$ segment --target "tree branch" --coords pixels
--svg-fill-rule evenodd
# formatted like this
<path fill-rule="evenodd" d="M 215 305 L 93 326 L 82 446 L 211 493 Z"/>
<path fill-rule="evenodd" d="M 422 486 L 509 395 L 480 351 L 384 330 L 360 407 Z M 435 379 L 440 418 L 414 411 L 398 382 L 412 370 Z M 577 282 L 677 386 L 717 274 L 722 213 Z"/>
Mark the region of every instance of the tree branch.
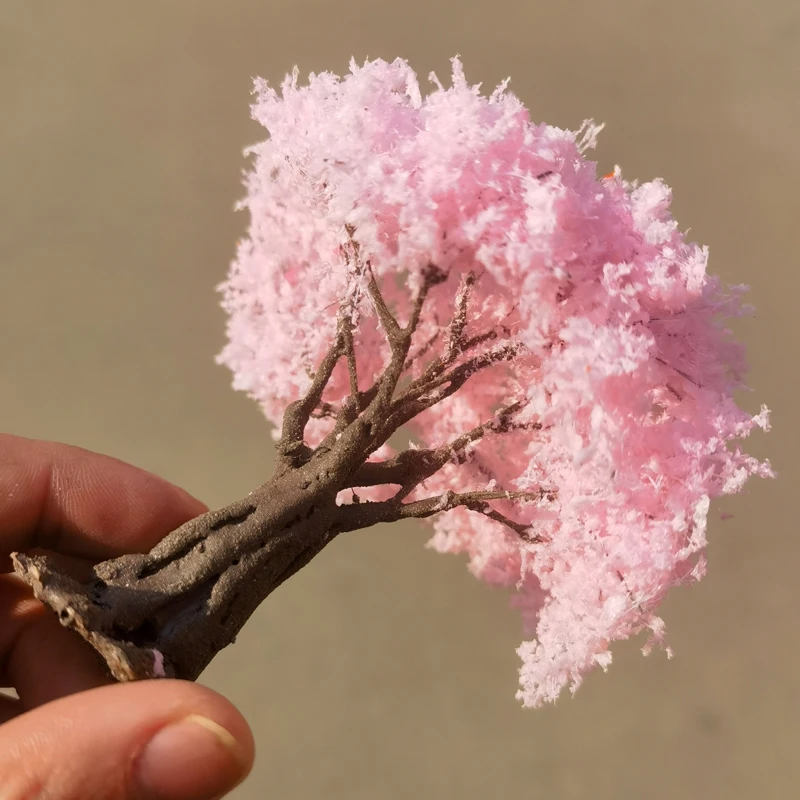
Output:
<path fill-rule="evenodd" d="M 447 342 L 445 352 L 445 363 L 450 362 L 457 356 L 463 343 L 463 338 L 467 323 L 467 309 L 471 290 L 475 283 L 476 279 L 474 272 L 469 272 L 462 276 L 461 282 L 455 298 L 455 312 L 448 329 Z"/>
<path fill-rule="evenodd" d="M 292 466 L 303 446 L 303 440 L 305 428 L 313 412 L 320 403 L 324 390 L 343 351 L 342 317 L 340 317 L 336 336 L 315 374 L 312 383 L 304 397 L 289 404 L 284 412 L 281 438 L 276 448 L 280 459 Z"/>
<path fill-rule="evenodd" d="M 425 384 L 411 384 L 392 405 L 385 427 L 387 437 L 425 410 L 435 405 L 453 394 L 464 385 L 471 375 L 493 364 L 513 359 L 522 349 L 522 344 L 511 342 L 481 353 L 467 360 L 443 375 L 436 376 Z"/>
<path fill-rule="evenodd" d="M 448 372 L 438 375 L 426 383 L 415 387 L 410 386 L 398 400 L 419 398 L 426 395 L 432 390 L 449 383 L 456 383 L 459 389 L 471 375 L 487 367 L 499 362 L 511 360 L 518 355 L 523 348 L 521 343 L 513 341 L 507 341 L 476 355 L 456 366 Z"/>
<path fill-rule="evenodd" d="M 512 520 L 497 510 L 493 509 L 484 502 L 464 503 L 464 505 L 470 510 L 483 515 L 509 528 L 518 534 L 522 538 L 527 541 L 533 543 L 541 542 L 541 538 L 531 533 L 531 526 L 522 524 Z"/>
<path fill-rule="evenodd" d="M 448 277 L 447 273 L 442 270 L 432 263 L 428 263 L 422 272 L 422 283 L 413 301 L 411 315 L 409 321 L 403 330 L 404 335 L 409 339 L 409 344 L 411 338 L 416 331 L 424 305 L 431 288 L 446 281 Z"/>
<path fill-rule="evenodd" d="M 361 502 L 357 504 L 339 506 L 335 523 L 336 533 L 366 528 L 379 523 L 388 523 L 411 518 L 424 518 L 459 507 L 465 507 L 486 514 L 480 507 L 487 502 L 493 500 L 521 500 L 535 502 L 555 497 L 553 493 L 541 489 L 535 492 L 527 491 L 510 492 L 496 491 L 478 491 L 462 493 L 449 492 L 404 504 L 394 499 L 380 502 Z M 501 513 L 486 509 L 493 512 L 492 518 L 498 521 L 507 520 Z M 526 528 L 518 523 L 513 523 L 513 527 L 518 533 L 517 527 Z M 534 537 L 530 541 L 537 541 Z"/>
<path fill-rule="evenodd" d="M 350 395 L 336 414 L 336 424 L 329 434 L 323 439 L 313 452 L 317 454 L 322 454 L 331 450 L 340 436 L 357 419 L 359 415 L 374 399 L 380 386 L 376 384 L 368 390 L 360 391 L 355 401 Z"/>
<path fill-rule="evenodd" d="M 471 272 L 463 276 L 456 294 L 454 314 L 448 327 L 444 354 L 429 365 L 418 378 L 411 382 L 406 391 L 414 392 L 419 389 L 424 393 L 428 384 L 439 376 L 457 360 L 459 356 L 480 345 L 498 338 L 498 331 L 493 329 L 471 337 L 465 340 L 464 336 L 466 332 L 468 304 L 472 289 L 477 281 L 475 274 Z M 511 336 L 511 330 L 501 325 L 501 329 L 507 338 Z"/>
<path fill-rule="evenodd" d="M 412 301 L 411 313 L 407 325 L 402 327 L 390 310 L 369 264 L 362 262 L 354 226 L 347 226 L 352 255 L 358 274 L 368 274 L 367 290 L 392 353 L 390 360 L 381 376 L 367 393 L 356 392 L 357 381 L 351 331 L 344 326 L 343 341 L 348 360 L 351 384 L 351 395 L 338 412 L 336 425 L 319 446 L 316 452 L 326 452 L 363 413 L 368 421 L 369 441 L 359 444 L 370 448 L 364 458 L 388 440 L 397 429 L 423 411 L 454 393 L 477 371 L 500 361 L 513 359 L 523 347 L 520 343 L 505 341 L 500 345 L 480 353 L 453 367 L 460 354 L 497 338 L 495 329 L 466 339 L 467 315 L 470 293 L 476 281 L 475 273 L 469 273 L 462 278 L 455 300 L 455 310 L 447 332 L 445 354 L 430 365 L 421 376 L 406 386 L 397 402 L 392 400 L 401 376 L 413 361 L 407 357 L 414 334 L 417 329 L 427 295 L 432 287 L 447 280 L 448 275 L 431 263 L 423 272 L 421 283 Z M 410 459 L 401 464 L 396 463 L 384 469 L 397 471 L 409 468 Z M 414 357 L 419 357 L 439 337 L 435 335 Z M 365 466 L 364 470 L 373 470 L 371 480 L 378 478 L 372 466 Z"/>
<path fill-rule="evenodd" d="M 403 368 L 403 372 L 407 371 L 432 348 L 441 335 L 441 331 L 437 328 L 433 335 L 414 353 L 408 357 Z"/>
<path fill-rule="evenodd" d="M 371 299 L 379 320 L 385 332 L 386 338 L 393 352 L 402 345 L 403 335 L 403 330 L 389 309 L 369 264 L 365 266 L 369 275 L 367 286 L 368 293 Z"/>
<path fill-rule="evenodd" d="M 468 445 L 479 440 L 489 431 L 501 433 L 511 429 L 513 425 L 512 418 L 523 406 L 522 402 L 516 402 L 501 409 L 492 419 L 473 428 L 442 447 L 403 451 L 393 458 L 382 462 L 365 462 L 349 479 L 345 488 L 353 488 L 389 484 L 396 484 L 402 487 L 394 499 L 403 500 L 420 483 L 436 473 L 455 456 L 462 454 Z M 536 423 L 534 427 L 542 427 Z"/>
<path fill-rule="evenodd" d="M 371 271 L 368 287 L 392 352 L 391 360 L 378 382 L 378 389 L 375 397 L 370 406 L 369 411 L 381 413 L 387 409 L 392 400 L 395 390 L 404 370 L 413 335 L 416 331 L 425 301 L 429 292 L 432 287 L 446 280 L 447 275 L 430 263 L 424 270 L 420 287 L 412 302 L 412 309 L 409 321 L 405 327 L 401 328 L 389 310 Z"/>
<path fill-rule="evenodd" d="M 358 379 L 356 359 L 353 335 L 353 326 L 351 318 L 347 318 L 344 322 L 343 329 L 343 340 L 345 352 L 347 360 L 350 385 L 350 397 L 357 400 L 359 392 L 358 385 Z"/>

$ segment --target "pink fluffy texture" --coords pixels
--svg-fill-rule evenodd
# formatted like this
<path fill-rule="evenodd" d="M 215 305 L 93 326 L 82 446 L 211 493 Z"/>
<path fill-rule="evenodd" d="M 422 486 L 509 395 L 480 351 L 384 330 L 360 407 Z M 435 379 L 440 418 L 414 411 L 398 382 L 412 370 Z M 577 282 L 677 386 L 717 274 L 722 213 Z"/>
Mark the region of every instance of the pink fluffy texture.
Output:
<path fill-rule="evenodd" d="M 366 389 L 387 364 L 390 352 L 363 284 L 348 255 L 350 229 L 398 319 L 408 318 L 411 292 L 431 262 L 450 276 L 430 292 L 415 339 L 414 378 L 440 350 L 460 280 L 469 271 L 478 275 L 469 304 L 469 334 L 495 333 L 487 349 L 514 339 L 526 347 L 519 357 L 476 374 L 457 392 L 413 421 L 413 433 L 424 446 L 439 446 L 487 419 L 505 402 L 523 401 L 526 427 L 481 438 L 460 463 L 446 466 L 409 499 L 452 489 L 553 490 L 542 503 L 501 503 L 495 506 L 531 526 L 539 541 L 526 541 L 506 526 L 461 508 L 434 517 L 433 549 L 468 555 L 471 572 L 489 583 L 511 589 L 525 625 L 519 698 L 528 707 L 554 700 L 566 684 L 575 689 L 590 669 L 610 663 L 609 644 L 649 629 L 649 646 L 664 640 L 664 625 L 655 613 L 668 588 L 701 578 L 710 498 L 739 491 L 751 475 L 771 476 L 770 466 L 744 454 L 734 441 L 768 425 L 766 408 L 754 417 L 740 409 L 731 396 L 742 384 L 743 354 L 725 326 L 725 319 L 742 313 L 741 286 L 728 291 L 706 273 L 708 250 L 686 241 L 670 214 L 670 189 L 658 180 L 639 185 L 623 180 L 620 171 L 598 180 L 595 164 L 584 157 L 600 128 L 587 122 L 578 133 L 532 123 L 525 106 L 502 86 L 488 97 L 466 82 L 459 60 L 454 60 L 451 87 L 437 82 L 425 97 L 406 61 L 353 63 L 348 76 L 311 75 L 307 86 L 288 76 L 280 94 L 259 80 L 253 116 L 269 131 L 269 139 L 251 148 L 254 161 L 243 203 L 252 220 L 222 289 L 230 339 L 219 359 L 234 373 L 234 386 L 254 397 L 277 427 L 287 403 L 300 397 L 335 335 L 337 309 L 347 299 L 354 307 L 359 388 Z M 347 366 L 339 364 L 323 398 L 334 406 L 348 394 Z M 305 437 L 312 446 L 332 427 L 331 419 L 314 419 Z"/>

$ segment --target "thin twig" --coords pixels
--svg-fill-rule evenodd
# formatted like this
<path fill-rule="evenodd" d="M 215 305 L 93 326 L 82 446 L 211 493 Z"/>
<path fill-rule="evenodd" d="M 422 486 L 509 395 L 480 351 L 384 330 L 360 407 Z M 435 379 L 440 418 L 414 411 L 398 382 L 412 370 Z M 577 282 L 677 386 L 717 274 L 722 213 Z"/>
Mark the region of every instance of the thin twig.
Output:
<path fill-rule="evenodd" d="M 541 541 L 540 537 L 532 534 L 530 525 L 526 525 L 512 520 L 505 515 L 482 502 L 466 503 L 465 507 L 470 510 L 480 514 L 509 528 L 518 534 L 522 538 L 527 541 L 533 543 L 537 543 Z"/>
<path fill-rule="evenodd" d="M 437 329 L 433 335 L 414 353 L 408 357 L 402 371 L 407 372 L 422 358 L 427 354 L 439 338 L 441 335 L 441 330 Z"/>
<path fill-rule="evenodd" d="M 455 299 L 455 312 L 448 328 L 447 342 L 444 356 L 445 362 L 449 362 L 456 357 L 463 343 L 463 338 L 467 323 L 467 313 L 470 294 L 476 280 L 475 275 L 472 271 L 463 275 Z"/>

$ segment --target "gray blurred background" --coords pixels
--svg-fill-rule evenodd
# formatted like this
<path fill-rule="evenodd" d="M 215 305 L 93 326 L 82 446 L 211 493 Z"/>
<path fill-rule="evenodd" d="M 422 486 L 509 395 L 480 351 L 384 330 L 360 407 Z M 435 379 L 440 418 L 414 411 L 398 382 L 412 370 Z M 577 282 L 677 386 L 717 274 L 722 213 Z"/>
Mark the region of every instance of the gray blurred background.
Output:
<path fill-rule="evenodd" d="M 772 456 L 781 480 L 753 484 L 748 494 L 714 507 L 708 576 L 700 585 L 675 593 L 663 608 L 676 658 L 640 657 L 637 642 L 616 648 L 610 674 L 594 673 L 576 696 L 539 711 L 524 711 L 514 700 L 520 625 L 505 596 L 474 581 L 460 560 L 424 550 L 426 531 L 413 523 L 343 536 L 269 600 L 202 679 L 238 704 L 255 729 L 258 765 L 234 798 L 473 799 L 499 797 L 610 800 L 678 798 L 794 798 L 800 790 L 798 658 L 800 654 L 800 544 L 789 502 L 797 487 L 799 323 L 790 309 L 798 294 L 800 6 L 795 0 L 605 0 L 601 2 L 518 0 L 409 0 L 391 5 L 370 0 L 141 0 L 137 2 L 0 0 L 0 427 L 8 432 L 75 443 L 116 456 L 165 476 L 214 506 L 235 500 L 267 477 L 273 456 L 268 427 L 255 405 L 229 388 L 229 373 L 212 362 L 223 341 L 223 317 L 215 291 L 247 219 L 231 210 L 241 192 L 242 148 L 265 134 L 248 119 L 252 76 L 276 82 L 290 69 L 346 71 L 349 57 L 406 57 L 423 77 L 433 68 L 445 79 L 450 55 L 462 54 L 469 79 L 491 87 L 507 76 L 536 119 L 571 128 L 590 116 L 607 123 L 597 155 L 603 173 L 619 162 L 628 177 L 664 177 L 674 188 L 677 220 L 711 248 L 711 266 L 730 283 L 749 282 L 758 315 L 738 327 L 752 354 L 750 409 L 765 401 L 774 409 L 774 434 L 751 441 L 753 453 Z M 719 522 L 720 508 L 736 518 Z"/>

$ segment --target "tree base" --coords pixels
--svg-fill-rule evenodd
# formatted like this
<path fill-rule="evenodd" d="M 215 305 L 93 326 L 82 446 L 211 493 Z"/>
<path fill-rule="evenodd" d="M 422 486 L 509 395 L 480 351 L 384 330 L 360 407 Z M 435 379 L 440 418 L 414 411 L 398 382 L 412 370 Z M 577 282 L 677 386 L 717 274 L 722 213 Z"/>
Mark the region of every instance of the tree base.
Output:
<path fill-rule="evenodd" d="M 62 624 L 78 633 L 93 646 L 105 662 L 112 676 L 120 682 L 159 677 L 176 677 L 172 665 L 165 662 L 163 654 L 154 647 L 150 647 L 115 638 L 101 630 L 94 629 L 99 610 L 84 585 L 54 569 L 46 556 L 28 556 L 20 553 L 13 555 L 14 571 L 31 587 L 36 598 L 56 613 Z"/>
<path fill-rule="evenodd" d="M 219 651 L 231 643 L 260 603 L 275 589 L 319 553 L 334 536 L 335 491 L 315 489 L 300 470 L 272 480 L 240 502 L 195 518 L 169 534 L 150 553 L 126 555 L 95 565 L 87 581 L 77 580 L 53 557 L 12 553 L 15 573 L 31 587 L 36 597 L 56 614 L 63 625 L 79 634 L 101 655 L 114 679 L 125 681 L 163 677 L 195 680 Z"/>

